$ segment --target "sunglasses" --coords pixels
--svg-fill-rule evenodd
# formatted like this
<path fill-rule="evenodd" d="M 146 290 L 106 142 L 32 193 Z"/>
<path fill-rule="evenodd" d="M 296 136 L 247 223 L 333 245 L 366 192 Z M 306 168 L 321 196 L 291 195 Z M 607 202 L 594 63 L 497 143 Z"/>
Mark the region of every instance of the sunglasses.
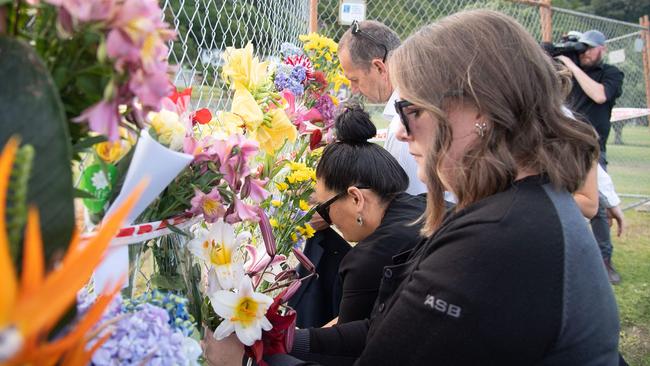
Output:
<path fill-rule="evenodd" d="M 315 211 L 319 214 L 328 225 L 333 225 L 329 214 L 329 209 L 332 204 L 339 199 L 347 194 L 347 190 L 334 196 L 325 202 L 319 204 L 315 207 Z M 372 187 L 366 186 L 353 186 L 359 189 L 369 189 Z"/>
<path fill-rule="evenodd" d="M 383 48 L 384 52 L 382 59 L 382 62 L 386 62 L 388 51 L 387 47 L 382 43 L 380 42 L 374 37 L 368 33 L 361 30 L 360 27 L 358 20 L 354 20 L 351 25 L 351 33 L 354 35 L 363 37 L 369 40 L 379 47 Z"/>
<path fill-rule="evenodd" d="M 407 114 L 404 109 L 414 104 L 406 100 L 396 100 L 394 103 L 395 109 L 398 114 L 408 136 L 410 133 L 409 120 Z M 459 90 L 452 90 L 444 93 L 442 97 L 444 98 L 455 97 L 461 97 L 465 95 L 463 90 L 457 89 Z"/>
<path fill-rule="evenodd" d="M 408 136 L 409 134 L 410 136 L 410 131 L 408 117 L 405 113 L 404 108 L 414 105 L 412 103 L 406 100 L 396 100 L 394 106 L 395 104 L 395 109 L 398 114 Z"/>

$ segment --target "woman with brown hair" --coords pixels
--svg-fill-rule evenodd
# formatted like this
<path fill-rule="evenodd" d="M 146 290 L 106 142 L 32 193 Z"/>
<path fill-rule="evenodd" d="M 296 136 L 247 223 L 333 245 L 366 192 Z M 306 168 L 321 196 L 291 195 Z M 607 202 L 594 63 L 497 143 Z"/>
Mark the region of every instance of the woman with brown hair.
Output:
<path fill-rule="evenodd" d="M 395 102 L 404 127 L 397 135 L 407 143 L 418 164 L 418 175 L 428 186 L 428 201 L 422 233 L 427 237 L 412 252 L 394 257 L 394 265 L 386 267 L 371 319 L 367 322 L 353 322 L 326 329 L 297 330 L 292 356 L 326 364 L 387 365 L 615 365 L 618 361 L 618 315 L 615 301 L 594 239 L 571 194 L 581 185 L 598 152 L 598 142 L 589 127 L 564 115 L 558 79 L 550 60 L 524 28 L 509 17 L 492 11 L 480 10 L 454 14 L 426 27 L 409 37 L 390 57 L 391 78 L 403 99 Z M 459 201 L 452 213 L 444 210 L 443 191 L 452 191 Z M 286 354 L 268 359 L 275 364 L 301 364 Z"/>

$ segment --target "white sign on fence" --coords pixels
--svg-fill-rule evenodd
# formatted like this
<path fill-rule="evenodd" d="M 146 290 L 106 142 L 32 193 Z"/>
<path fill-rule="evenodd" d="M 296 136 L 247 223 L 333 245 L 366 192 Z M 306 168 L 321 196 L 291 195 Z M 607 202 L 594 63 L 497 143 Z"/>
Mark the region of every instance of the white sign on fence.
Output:
<path fill-rule="evenodd" d="M 608 55 L 608 63 L 611 64 L 615 64 L 624 62 L 626 58 L 625 51 L 625 49 L 619 49 L 614 51 L 610 51 Z"/>
<path fill-rule="evenodd" d="M 365 0 L 343 0 L 340 2 L 339 13 L 339 23 L 343 25 L 350 25 L 354 20 L 361 21 L 365 20 L 366 11 L 366 7 Z"/>

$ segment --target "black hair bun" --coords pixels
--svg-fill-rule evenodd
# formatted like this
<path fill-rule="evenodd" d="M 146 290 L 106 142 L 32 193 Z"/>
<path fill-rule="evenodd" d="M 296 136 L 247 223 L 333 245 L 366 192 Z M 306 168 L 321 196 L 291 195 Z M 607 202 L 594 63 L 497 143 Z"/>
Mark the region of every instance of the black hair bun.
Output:
<path fill-rule="evenodd" d="M 370 115 L 363 108 L 363 107 L 357 104 L 347 104 L 336 117 L 335 126 L 338 140 L 342 142 L 353 144 L 367 142 L 367 140 L 374 137 L 377 132 L 375 125 L 371 122 Z"/>

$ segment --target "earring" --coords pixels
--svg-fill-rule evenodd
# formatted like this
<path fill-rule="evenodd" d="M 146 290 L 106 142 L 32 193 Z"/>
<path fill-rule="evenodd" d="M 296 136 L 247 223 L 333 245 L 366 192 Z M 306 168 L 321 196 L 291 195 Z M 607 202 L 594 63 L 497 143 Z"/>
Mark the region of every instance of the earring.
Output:
<path fill-rule="evenodd" d="M 483 138 L 487 129 L 487 124 L 484 122 L 480 122 L 475 123 L 475 128 L 479 137 Z"/>
<path fill-rule="evenodd" d="M 356 219 L 357 224 L 360 226 L 364 225 L 363 224 L 363 218 L 359 215 Z"/>

